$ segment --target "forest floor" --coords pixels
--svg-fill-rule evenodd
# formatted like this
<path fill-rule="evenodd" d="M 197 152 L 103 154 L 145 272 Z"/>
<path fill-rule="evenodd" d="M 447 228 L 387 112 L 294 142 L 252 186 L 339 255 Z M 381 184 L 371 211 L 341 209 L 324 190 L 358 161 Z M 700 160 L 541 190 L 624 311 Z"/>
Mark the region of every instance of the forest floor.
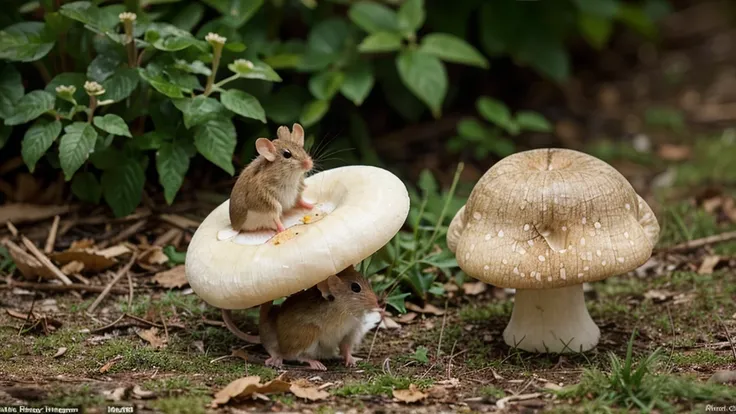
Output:
<path fill-rule="evenodd" d="M 24 247 L 23 235 L 43 250 L 55 214 L 63 215 L 47 254 L 74 279 L 80 290 L 55 292 L 40 288 L 51 283 L 47 280 L 35 284 L 21 277 L 19 269 L 8 275 L 9 262 L 0 255 L 0 332 L 0 405 L 77 406 L 88 412 L 108 412 L 106 406 L 134 407 L 139 412 L 191 413 L 264 412 L 501 412 L 572 411 L 589 412 L 611 411 L 699 412 L 736 409 L 736 239 L 673 250 L 678 244 L 736 230 L 736 131 L 724 127 L 735 120 L 736 75 L 731 64 L 704 44 L 689 41 L 675 53 L 652 57 L 650 49 L 642 48 L 643 67 L 626 78 L 598 86 L 592 99 L 600 117 L 585 116 L 583 125 L 560 120 L 556 125 L 564 146 L 583 149 L 611 163 L 628 178 L 655 211 L 662 229 L 658 248 L 648 262 L 634 272 L 591 284 L 586 296 L 588 310 L 603 334 L 596 349 L 581 355 L 535 355 L 509 348 L 501 338 L 513 306 L 513 293 L 474 282 L 459 287 L 448 281 L 445 296 L 432 301 L 435 307 L 415 307 L 406 315 L 394 315 L 395 326 L 370 332 L 357 356 L 366 359 L 350 370 L 333 361 L 326 372 L 308 371 L 304 366 L 288 365 L 283 373 L 263 366 L 266 353 L 260 345 L 244 345 L 223 328 L 218 310 L 202 302 L 186 285 L 181 265 L 185 245 L 205 212 L 193 214 L 181 205 L 163 214 L 145 207 L 131 217 L 115 220 L 86 211 L 41 213 L 0 211 L 24 219 L 0 231 L 0 237 Z M 234 380 L 259 375 L 261 384 L 279 378 L 250 396 L 214 405 L 215 396 Z M 140 252 L 131 269 L 132 295 L 126 277 L 92 310 L 101 289 L 123 270 L 134 248 Z M 257 331 L 254 311 L 235 313 L 242 326 Z M 691 22 L 691 39 L 715 29 Z M 67 250 L 84 248 L 111 249 L 105 253 L 68 254 Z M 569 96 L 569 107 L 588 107 L 572 91 Z M 694 63 L 700 63 L 710 71 L 695 77 Z M 89 285 L 99 290 L 79 294 Z"/>

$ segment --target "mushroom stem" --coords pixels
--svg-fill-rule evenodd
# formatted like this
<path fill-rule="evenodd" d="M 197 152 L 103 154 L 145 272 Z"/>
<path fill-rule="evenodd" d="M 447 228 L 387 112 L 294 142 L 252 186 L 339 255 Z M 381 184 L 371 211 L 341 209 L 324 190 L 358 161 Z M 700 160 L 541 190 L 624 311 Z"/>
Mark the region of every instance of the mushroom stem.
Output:
<path fill-rule="evenodd" d="M 585 305 L 583 285 L 579 284 L 567 287 L 552 289 L 517 289 L 511 319 L 503 334 L 506 344 L 530 352 L 570 353 L 577 352 L 584 352 L 596 346 L 600 337 L 600 330 L 590 316 Z"/>

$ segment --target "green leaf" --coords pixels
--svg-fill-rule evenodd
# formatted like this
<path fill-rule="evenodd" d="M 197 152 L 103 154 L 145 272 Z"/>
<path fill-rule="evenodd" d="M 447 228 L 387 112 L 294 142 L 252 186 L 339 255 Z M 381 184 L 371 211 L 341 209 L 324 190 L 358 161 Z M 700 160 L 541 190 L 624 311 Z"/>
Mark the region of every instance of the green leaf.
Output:
<path fill-rule="evenodd" d="M 199 3 L 190 2 L 170 20 L 172 24 L 182 30 L 190 32 L 203 19 L 205 8 Z"/>
<path fill-rule="evenodd" d="M 227 42 L 224 47 L 226 49 L 232 52 L 236 53 L 240 53 L 246 50 L 247 48 L 245 44 L 241 42 Z"/>
<path fill-rule="evenodd" d="M 438 119 L 441 115 L 441 109 L 444 98 L 447 92 L 448 84 L 447 74 L 444 66 L 440 60 L 434 56 L 416 51 L 404 51 L 397 56 L 396 64 L 399 75 L 405 86 L 426 105 L 430 108 L 434 117 Z"/>
<path fill-rule="evenodd" d="M 507 106 L 500 101 L 487 97 L 480 97 L 476 104 L 478 112 L 486 119 L 510 133 L 518 132 L 519 127 L 515 123 Z"/>
<path fill-rule="evenodd" d="M 352 22 L 362 29 L 371 34 L 379 32 L 399 32 L 398 16 L 395 11 L 385 5 L 372 1 L 364 1 L 355 2 L 350 8 L 348 12 L 348 16 Z"/>
<path fill-rule="evenodd" d="M 15 104 L 14 113 L 5 119 L 5 125 L 20 125 L 35 119 L 47 112 L 53 110 L 55 102 L 55 96 L 45 91 L 39 90 L 34 90 L 24 96 Z"/>
<path fill-rule="evenodd" d="M 106 92 L 101 98 L 105 100 L 113 100 L 114 102 L 118 102 L 128 98 L 138 85 L 139 81 L 139 75 L 135 69 L 125 67 L 123 68 L 118 68 L 113 75 L 106 79 L 102 84 Z"/>
<path fill-rule="evenodd" d="M 59 135 L 61 131 L 62 125 L 58 119 L 51 122 L 44 120 L 39 120 L 26 131 L 22 143 L 21 153 L 24 161 L 32 174 L 35 170 L 35 166 L 38 161 L 48 150 Z"/>
<path fill-rule="evenodd" d="M 54 39 L 49 34 L 45 32 L 45 24 L 38 22 L 20 22 L 7 27 L 0 31 L 0 59 L 4 59 L 12 61 L 29 62 L 35 61 L 40 59 L 47 55 L 52 49 L 55 43 Z"/>
<path fill-rule="evenodd" d="M 169 37 L 157 39 L 153 44 L 153 47 L 159 50 L 172 52 L 186 49 L 195 44 L 199 41 L 193 37 L 189 36 L 171 36 Z"/>
<path fill-rule="evenodd" d="M 529 37 L 522 46 L 517 56 L 519 60 L 529 63 L 536 70 L 554 81 L 561 82 L 569 77 L 570 67 L 569 57 L 564 45 L 559 38 L 551 36 L 541 38 Z"/>
<path fill-rule="evenodd" d="M 219 117 L 223 114 L 225 108 L 221 103 L 214 99 L 203 95 L 199 95 L 193 98 L 188 98 L 173 100 L 173 104 L 183 113 L 184 126 L 188 129 Z"/>
<path fill-rule="evenodd" d="M 612 20 L 589 14 L 581 14 L 578 18 L 578 24 L 581 34 L 590 45 L 598 50 L 602 50 L 607 43 L 613 30 Z"/>
<path fill-rule="evenodd" d="M 625 24 L 645 36 L 651 38 L 656 35 L 657 29 L 653 21 L 646 13 L 642 7 L 630 4 L 621 4 L 617 18 Z"/>
<path fill-rule="evenodd" d="M 489 64 L 486 58 L 476 49 L 462 39 L 453 35 L 442 33 L 433 33 L 423 37 L 419 50 L 421 52 L 435 56 L 445 61 L 464 64 L 484 68 L 488 68 Z"/>
<path fill-rule="evenodd" d="M 336 18 L 332 18 L 321 22 L 314 26 L 310 32 L 307 41 L 307 52 L 304 59 L 308 61 L 314 61 L 320 65 L 316 69 L 317 71 L 334 63 L 340 59 L 346 47 L 352 45 L 349 42 L 351 30 L 349 24 L 344 20 Z"/>
<path fill-rule="evenodd" d="M 155 89 L 164 95 L 171 98 L 182 98 L 184 97 L 182 88 L 170 82 L 160 74 L 154 75 L 150 74 L 147 70 L 140 68 L 138 70 L 139 75 Z"/>
<path fill-rule="evenodd" d="M 69 86 L 76 86 L 76 91 L 73 96 L 78 105 L 87 106 L 89 103 L 89 98 L 84 89 L 84 85 L 87 80 L 86 74 L 82 73 L 65 72 L 67 73 L 61 73 L 55 76 L 46 86 L 44 90 L 49 93 L 55 96 L 57 95 L 55 88 L 62 85 Z"/>
<path fill-rule="evenodd" d="M 125 159 L 114 167 L 103 172 L 101 180 L 104 199 L 112 209 L 115 217 L 123 217 L 133 212 L 140 203 L 145 182 L 145 173 L 143 168 L 137 160 L 131 159 Z"/>
<path fill-rule="evenodd" d="M 603 18 L 610 19 L 616 16 L 619 11 L 619 7 L 620 5 L 619 0 L 572 0 L 582 12 Z"/>
<path fill-rule="evenodd" d="M 442 255 L 435 255 L 425 258 L 424 260 L 420 260 L 420 262 L 436 267 L 444 269 L 458 267 L 457 259 L 453 257 L 442 257 Z"/>
<path fill-rule="evenodd" d="M 220 95 L 220 100 L 224 107 L 233 112 L 244 117 L 260 120 L 261 122 L 266 123 L 266 117 L 265 112 L 259 101 L 253 96 L 240 90 L 230 89 Z"/>
<path fill-rule="evenodd" d="M 175 265 L 184 264 L 186 256 L 186 251 L 182 252 L 177 251 L 174 246 L 169 245 L 163 248 L 164 254 L 168 257 L 170 262 Z"/>
<path fill-rule="evenodd" d="M 516 123 L 521 129 L 529 131 L 542 132 L 552 132 L 552 125 L 546 120 L 544 116 L 535 112 L 529 111 L 519 111 L 516 115 Z"/>
<path fill-rule="evenodd" d="M 120 116 L 113 114 L 107 114 L 103 116 L 95 116 L 93 120 L 94 125 L 102 130 L 111 134 L 121 136 L 132 137 L 128 127 L 124 120 Z"/>
<path fill-rule="evenodd" d="M 344 96 L 352 101 L 355 105 L 360 106 L 364 101 L 374 86 L 375 80 L 371 67 L 366 64 L 359 64 L 345 72 L 345 78 L 340 89 L 340 91 Z"/>
<path fill-rule="evenodd" d="M 86 202 L 94 204 L 98 204 L 102 195 L 102 188 L 96 176 L 90 172 L 81 172 L 74 175 L 71 186 L 72 193 L 79 199 Z"/>
<path fill-rule="evenodd" d="M 423 364 L 427 364 L 429 361 L 428 354 L 428 350 L 427 348 L 423 346 L 419 346 L 415 351 L 414 355 L 411 357 L 418 362 Z"/>
<path fill-rule="evenodd" d="M 239 28 L 242 26 L 262 7 L 264 0 L 203 0 L 204 3 L 209 5 L 219 11 L 224 16 L 222 20 L 224 24 L 233 28 Z"/>
<path fill-rule="evenodd" d="M 321 100 L 315 100 L 307 103 L 303 108 L 300 117 L 300 123 L 306 128 L 311 126 L 315 124 L 324 117 L 329 108 L 329 101 Z"/>
<path fill-rule="evenodd" d="M 231 71 L 239 75 L 244 78 L 265 80 L 275 82 L 281 82 L 282 78 L 269 66 L 263 62 L 252 62 L 253 66 L 252 68 L 247 68 L 242 65 L 237 65 L 234 63 L 229 64 L 228 67 Z"/>
<path fill-rule="evenodd" d="M 77 170 L 82 166 L 89 157 L 95 146 L 97 137 L 97 133 L 93 126 L 85 122 L 75 122 L 63 128 L 65 133 L 61 138 L 59 149 L 59 159 L 64 172 L 66 181 L 69 181 Z"/>
<path fill-rule="evenodd" d="M 308 84 L 308 87 L 313 96 L 319 100 L 331 100 L 340 89 L 345 79 L 345 73 L 338 71 L 326 71 L 311 77 Z"/>
<path fill-rule="evenodd" d="M 218 166 L 231 175 L 235 174 L 232 162 L 232 157 L 236 146 L 237 138 L 235 128 L 230 119 L 219 118 L 210 120 L 205 123 L 194 128 L 194 142 L 197 149 L 207 160 Z"/>
<path fill-rule="evenodd" d="M 88 1 L 79 1 L 70 3 L 63 5 L 60 10 L 61 14 L 69 18 L 80 22 L 84 24 L 89 28 L 99 33 L 103 33 L 115 27 L 119 22 L 118 16 L 120 12 L 119 7 L 112 6 L 108 7 L 100 8 Z"/>
<path fill-rule="evenodd" d="M 406 0 L 399 9 L 398 14 L 398 25 L 403 34 L 408 35 L 415 33 L 424 23 L 426 16 L 424 8 L 424 0 Z"/>
<path fill-rule="evenodd" d="M 120 66 L 122 61 L 119 57 L 99 54 L 92 61 L 87 68 L 86 76 L 91 80 L 101 83 L 113 76 Z"/>
<path fill-rule="evenodd" d="M 386 303 L 395 309 L 402 314 L 407 312 L 405 305 L 405 300 L 411 293 L 401 293 L 397 291 L 389 296 L 386 300 Z"/>
<path fill-rule="evenodd" d="M 424 168 L 421 172 L 417 183 L 418 187 L 422 190 L 424 195 L 432 195 L 437 193 L 439 188 L 437 183 L 430 170 Z"/>
<path fill-rule="evenodd" d="M 142 135 L 138 135 L 133 137 L 133 146 L 138 149 L 143 151 L 148 150 L 155 150 L 160 148 L 167 139 L 167 135 L 160 131 L 151 131 Z"/>
<path fill-rule="evenodd" d="M 481 142 L 489 135 L 484 125 L 474 118 L 469 117 L 463 119 L 458 123 L 457 128 L 459 134 L 464 138 L 470 141 L 477 142 Z"/>
<path fill-rule="evenodd" d="M 402 44 L 402 40 L 401 36 L 393 33 L 383 32 L 372 34 L 365 38 L 358 46 L 358 50 L 364 53 L 383 52 L 387 52 L 399 50 Z"/>
<path fill-rule="evenodd" d="M 185 175 L 189 168 L 190 160 L 188 154 L 182 146 L 166 142 L 161 147 L 156 154 L 156 166 L 159 176 L 159 181 L 163 187 L 165 198 L 168 204 L 171 205 L 175 197 L 183 182 Z"/>
<path fill-rule="evenodd" d="M 24 96 L 24 88 L 20 74 L 10 63 L 0 67 L 0 119 L 4 119 L 11 116 L 15 111 L 14 104 Z"/>

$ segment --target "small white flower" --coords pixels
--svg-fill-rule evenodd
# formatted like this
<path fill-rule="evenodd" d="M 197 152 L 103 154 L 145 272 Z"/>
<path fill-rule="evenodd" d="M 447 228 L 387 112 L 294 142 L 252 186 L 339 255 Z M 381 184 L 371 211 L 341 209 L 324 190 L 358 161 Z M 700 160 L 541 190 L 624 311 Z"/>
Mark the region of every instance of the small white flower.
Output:
<path fill-rule="evenodd" d="M 93 96 L 97 96 L 101 95 L 105 93 L 105 89 L 99 83 L 92 81 L 86 81 L 84 85 L 84 88 L 88 95 Z"/>
<path fill-rule="evenodd" d="M 135 13 L 129 12 L 124 12 L 119 14 L 119 18 L 121 22 L 132 22 L 136 20 L 137 16 Z"/>
<path fill-rule="evenodd" d="M 57 93 L 57 94 L 64 95 L 73 95 L 76 91 L 76 87 L 73 85 L 61 85 L 54 88 Z"/>
<path fill-rule="evenodd" d="M 253 69 L 254 68 L 254 64 L 250 61 L 245 59 L 238 59 L 233 62 L 233 71 L 237 73 L 243 72 L 247 72 Z"/>
<path fill-rule="evenodd" d="M 205 38 L 205 40 L 209 43 L 214 46 L 217 45 L 224 45 L 227 39 L 225 37 L 221 36 L 218 34 L 210 32 Z"/>

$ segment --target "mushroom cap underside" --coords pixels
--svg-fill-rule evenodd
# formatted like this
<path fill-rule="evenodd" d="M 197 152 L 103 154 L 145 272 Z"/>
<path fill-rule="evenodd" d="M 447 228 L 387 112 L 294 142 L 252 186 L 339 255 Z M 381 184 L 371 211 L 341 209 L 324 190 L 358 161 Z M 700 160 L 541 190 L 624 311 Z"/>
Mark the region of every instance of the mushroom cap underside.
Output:
<path fill-rule="evenodd" d="M 306 179 L 305 199 L 315 204 L 313 211 L 295 210 L 284 214 L 283 222 L 287 229 L 277 235 L 270 231 L 237 234 L 229 225 L 229 199 L 213 210 L 196 231 L 187 249 L 186 274 L 190 285 L 198 296 L 213 306 L 226 309 L 246 309 L 309 288 L 344 269 L 363 260 L 384 246 L 400 230 L 409 212 L 409 199 L 406 187 L 400 179 L 385 169 L 368 166 L 349 166 L 321 172 Z"/>
<path fill-rule="evenodd" d="M 659 235 L 659 225 L 651 209 L 617 170 L 599 159 L 577 151 L 560 149 L 543 149 L 517 153 L 500 161 L 487 171 L 474 188 L 467 203 L 454 219 L 448 232 L 448 245 L 453 245 L 460 267 L 469 275 L 501 287 L 525 289 L 553 288 L 595 281 L 633 270 L 648 259 Z"/>

